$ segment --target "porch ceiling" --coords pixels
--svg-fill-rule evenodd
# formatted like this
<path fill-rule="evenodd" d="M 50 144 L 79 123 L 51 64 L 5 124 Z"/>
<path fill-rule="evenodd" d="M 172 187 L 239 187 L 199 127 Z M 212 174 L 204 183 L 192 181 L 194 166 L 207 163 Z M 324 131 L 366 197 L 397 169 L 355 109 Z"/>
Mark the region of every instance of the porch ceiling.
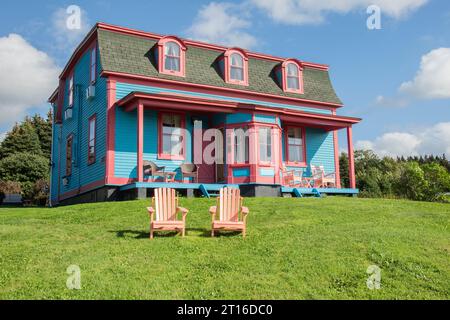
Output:
<path fill-rule="evenodd" d="M 251 113 L 255 112 L 279 116 L 282 121 L 314 127 L 322 128 L 330 131 L 350 127 L 354 124 L 358 123 L 362 120 L 359 118 L 313 113 L 283 108 L 278 108 L 254 104 L 249 104 L 219 100 L 215 100 L 195 97 L 177 94 L 163 94 L 136 92 L 132 92 L 117 102 L 117 105 L 123 108 L 126 112 L 130 112 L 136 109 L 138 105 L 142 104 L 144 108 L 182 110 L 187 111 L 223 113 Z"/>

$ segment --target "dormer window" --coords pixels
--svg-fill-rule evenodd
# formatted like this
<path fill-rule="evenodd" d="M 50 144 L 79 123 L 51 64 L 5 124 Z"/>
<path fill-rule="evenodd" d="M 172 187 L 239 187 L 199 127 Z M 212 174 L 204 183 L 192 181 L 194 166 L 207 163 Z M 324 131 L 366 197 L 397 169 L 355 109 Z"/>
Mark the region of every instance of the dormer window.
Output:
<path fill-rule="evenodd" d="M 282 65 L 282 82 L 283 91 L 287 92 L 298 93 L 303 94 L 303 81 L 302 68 L 299 63 L 294 60 L 286 60 Z"/>
<path fill-rule="evenodd" d="M 248 85 L 248 58 L 242 50 L 238 49 L 230 49 L 225 52 L 224 57 L 225 66 L 224 67 L 224 74 L 225 82 L 233 84 Z"/>
<path fill-rule="evenodd" d="M 157 50 L 157 58 L 159 73 L 180 76 L 185 77 L 185 55 L 186 47 L 181 40 L 177 39 L 179 38 L 168 36 L 170 37 L 165 37 L 159 40 Z"/>

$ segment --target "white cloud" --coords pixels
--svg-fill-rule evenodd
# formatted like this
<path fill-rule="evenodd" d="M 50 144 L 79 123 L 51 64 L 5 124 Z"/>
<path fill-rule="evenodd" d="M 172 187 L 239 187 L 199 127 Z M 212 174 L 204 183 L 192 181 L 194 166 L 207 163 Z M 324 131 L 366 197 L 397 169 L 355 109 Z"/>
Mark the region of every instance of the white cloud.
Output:
<path fill-rule="evenodd" d="M 80 23 L 79 28 L 69 29 L 67 26 L 67 20 L 71 14 L 67 12 L 67 8 L 66 7 L 62 8 L 58 8 L 53 14 L 51 19 L 52 23 L 49 31 L 52 35 L 52 39 L 55 49 L 67 52 L 67 51 L 72 52 L 75 48 L 87 34 L 91 27 L 89 21 L 86 11 L 80 8 Z"/>
<path fill-rule="evenodd" d="M 404 17 L 426 4 L 429 0 L 337 0 L 249 0 L 256 6 L 264 11 L 275 21 L 280 23 L 293 25 L 312 24 L 322 23 L 325 19 L 326 14 L 331 13 L 337 13 L 344 14 L 356 10 L 364 10 L 370 5 L 378 5 L 381 9 L 382 15 L 386 15 L 398 19 Z"/>
<path fill-rule="evenodd" d="M 376 97 L 376 104 L 386 107 L 392 107 L 399 108 L 407 106 L 409 103 L 408 99 L 404 97 L 387 97 L 380 95 Z"/>
<path fill-rule="evenodd" d="M 207 5 L 202 7 L 198 13 L 193 23 L 187 31 L 188 35 L 194 39 L 207 42 L 221 44 L 227 46 L 235 46 L 247 49 L 254 48 L 257 44 L 257 39 L 249 33 L 245 31 L 251 27 L 251 23 L 247 18 L 247 11 L 244 5 L 240 5 L 229 3 L 222 3 L 212 2 Z"/>
<path fill-rule="evenodd" d="M 11 34 L 5 37 L 0 37 L 0 125 L 9 125 L 23 117 L 29 108 L 43 106 L 52 92 L 57 86 L 60 69 L 55 64 L 53 60 L 45 53 L 36 49 L 18 34 Z M 45 105 L 45 110 L 49 107 Z"/>
<path fill-rule="evenodd" d="M 450 48 L 438 48 L 422 56 L 421 61 L 420 68 L 413 80 L 402 83 L 399 89 L 400 92 L 421 98 L 432 99 L 441 99 L 450 98 Z"/>
<path fill-rule="evenodd" d="M 440 155 L 445 153 L 447 157 L 450 156 L 450 122 L 443 122 L 435 125 L 422 131 L 413 133 L 409 132 L 396 132 L 386 133 L 372 141 L 368 140 L 360 140 L 355 143 L 355 149 L 372 150 L 380 156 L 409 156 L 431 154 Z"/>

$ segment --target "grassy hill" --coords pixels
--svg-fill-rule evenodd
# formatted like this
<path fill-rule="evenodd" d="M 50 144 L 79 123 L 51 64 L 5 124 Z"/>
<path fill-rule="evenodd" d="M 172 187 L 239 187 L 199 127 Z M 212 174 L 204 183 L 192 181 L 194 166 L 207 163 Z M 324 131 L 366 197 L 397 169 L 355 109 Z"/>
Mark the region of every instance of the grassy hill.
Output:
<path fill-rule="evenodd" d="M 329 197 L 324 199 L 267 198 L 245 199 L 245 205 L 249 207 L 248 236 L 244 241 L 240 235 L 231 234 L 210 238 L 210 216 L 207 209 L 216 200 L 200 199 L 181 199 L 181 204 L 189 209 L 186 239 L 170 234 L 148 240 L 148 216 L 144 207 L 149 203 L 142 201 L 88 204 L 53 209 L 41 208 L 0 208 L 0 299 L 32 298 L 43 299 L 228 299 L 354 299 L 450 299 L 450 205 L 406 201 Z M 75 264 L 81 268 L 81 290 L 66 289 L 67 267 Z M 371 264 L 381 267 L 381 290 L 369 290 L 366 285 L 367 269 Z"/>

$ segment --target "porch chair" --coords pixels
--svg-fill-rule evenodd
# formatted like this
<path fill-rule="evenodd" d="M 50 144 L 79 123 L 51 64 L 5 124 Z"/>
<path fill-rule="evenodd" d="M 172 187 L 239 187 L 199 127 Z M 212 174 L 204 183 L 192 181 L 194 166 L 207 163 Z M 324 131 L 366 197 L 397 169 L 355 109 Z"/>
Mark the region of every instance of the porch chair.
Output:
<path fill-rule="evenodd" d="M 281 176 L 281 181 L 283 186 L 294 187 L 302 187 L 304 186 L 303 175 L 303 171 L 299 170 L 289 170 L 285 167 L 284 166 L 280 168 Z"/>
<path fill-rule="evenodd" d="M 177 197 L 174 189 L 168 188 L 159 188 L 154 190 L 154 196 L 152 199 L 152 206 L 147 208 L 150 218 L 150 239 L 153 239 L 154 231 L 167 231 L 174 230 L 180 232 L 180 230 L 183 238 L 185 235 L 185 223 L 188 210 L 178 206 L 178 197 Z M 182 220 L 177 220 L 177 214 L 182 213 Z"/>
<path fill-rule="evenodd" d="M 163 177 L 164 181 L 166 181 L 167 173 L 165 172 L 165 168 L 164 166 L 160 167 L 157 166 L 154 162 L 146 160 L 144 160 L 143 163 L 143 172 L 144 176 L 149 176 L 151 177 L 151 181 L 154 181 L 154 177 L 157 176 Z"/>
<path fill-rule="evenodd" d="M 211 236 L 214 237 L 215 231 L 223 230 L 230 231 L 241 231 L 244 238 L 246 235 L 246 221 L 249 210 L 247 207 L 242 206 L 243 202 L 243 199 L 240 195 L 240 190 L 236 188 L 226 188 L 228 187 L 220 189 L 220 195 L 217 199 L 217 205 L 210 207 L 210 212 L 212 219 L 212 227 Z M 219 220 L 216 220 L 216 214 L 219 210 Z"/>
<path fill-rule="evenodd" d="M 194 178 L 194 182 L 197 183 L 198 183 L 198 166 L 194 164 L 189 163 L 185 163 L 180 166 L 181 171 L 182 175 L 182 180 L 184 183 L 184 179 L 185 177 L 190 178 L 190 177 Z"/>
<path fill-rule="evenodd" d="M 314 186 L 315 188 L 319 187 L 323 187 L 325 188 L 329 187 L 330 184 L 334 186 L 336 186 L 336 176 L 334 172 L 332 173 L 325 173 L 324 166 L 320 165 L 321 166 L 311 165 L 311 172 L 313 180 Z"/>

